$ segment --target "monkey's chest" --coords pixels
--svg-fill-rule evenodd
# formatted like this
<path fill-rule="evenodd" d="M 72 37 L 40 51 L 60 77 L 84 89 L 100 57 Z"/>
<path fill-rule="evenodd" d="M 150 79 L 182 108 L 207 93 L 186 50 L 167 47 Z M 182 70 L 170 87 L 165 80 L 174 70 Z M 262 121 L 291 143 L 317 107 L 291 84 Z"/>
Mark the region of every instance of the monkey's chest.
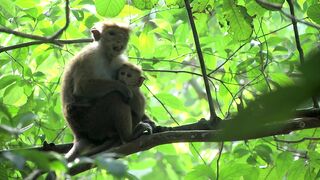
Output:
<path fill-rule="evenodd" d="M 100 61 L 96 61 L 93 68 L 93 73 L 95 78 L 99 79 L 103 79 L 108 80 L 115 79 L 118 67 L 114 67 L 112 63 L 108 64 L 107 64 L 101 60 Z"/>
<path fill-rule="evenodd" d="M 114 72 L 114 70 L 110 68 L 102 66 L 97 66 L 93 73 L 94 73 L 94 77 L 98 79 L 104 79 L 106 80 L 115 79 L 115 76 L 116 72 Z"/>

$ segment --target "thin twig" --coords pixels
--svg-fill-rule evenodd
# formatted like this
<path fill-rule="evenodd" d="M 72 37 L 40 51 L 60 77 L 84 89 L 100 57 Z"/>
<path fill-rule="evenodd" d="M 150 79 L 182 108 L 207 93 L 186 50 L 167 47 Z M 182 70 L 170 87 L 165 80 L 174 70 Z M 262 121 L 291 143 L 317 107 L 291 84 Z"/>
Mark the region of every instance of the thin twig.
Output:
<path fill-rule="evenodd" d="M 65 17 L 66 21 L 64 27 L 62 28 L 49 38 L 52 40 L 59 38 L 64 31 L 68 28 L 70 21 L 70 16 L 69 18 L 70 14 L 69 1 L 70 0 L 66 0 L 65 7 Z"/>
<path fill-rule="evenodd" d="M 305 21 L 295 18 L 295 16 L 288 14 L 282 10 L 280 12 L 285 16 L 288 18 L 290 18 L 290 19 L 295 21 L 306 25 L 314 28 L 318 30 L 320 30 L 320 26 L 309 22 Z"/>
<path fill-rule="evenodd" d="M 182 70 L 169 70 L 153 69 L 143 69 L 143 71 L 148 72 L 160 72 L 175 73 L 182 73 L 194 75 L 202 77 L 202 74 L 194 72 Z M 236 83 L 225 82 L 217 78 L 210 76 L 208 77 L 210 78 L 217 81 L 222 82 L 226 84 L 240 86 L 242 86 Z M 209 80 L 210 82 L 210 79 Z"/>
<path fill-rule="evenodd" d="M 305 137 L 298 140 L 285 140 L 279 139 L 276 137 L 274 137 L 274 139 L 276 142 L 289 143 L 299 143 L 303 142 L 307 140 L 315 141 L 319 141 L 320 139 L 320 138 L 309 137 Z"/>
<path fill-rule="evenodd" d="M 238 47 L 239 48 L 235 50 L 226 60 L 215 69 L 211 71 L 208 75 L 209 76 L 217 71 L 223 66 L 231 59 L 232 59 L 233 56 L 243 47 L 248 43 L 245 43 L 241 45 Z"/>
<path fill-rule="evenodd" d="M 305 61 L 304 57 L 304 53 L 302 48 L 301 45 L 300 40 L 299 33 L 297 25 L 297 19 L 295 17 L 294 6 L 292 0 L 287 0 L 288 5 L 289 4 L 291 16 L 292 23 L 294 31 L 295 38 L 297 49 L 299 53 L 300 61 L 301 65 L 303 65 Z M 319 108 L 319 106 L 317 98 L 314 95 L 312 98 L 313 103 L 313 107 L 315 108 Z"/>
<path fill-rule="evenodd" d="M 169 115 L 174 122 L 179 126 L 180 124 L 178 122 L 173 116 L 170 112 L 166 107 L 164 103 L 148 88 L 149 87 L 144 84 L 145 87 L 151 94 L 162 106 Z M 205 164 L 203 165 L 207 165 L 206 161 L 204 159 L 201 155 L 199 151 L 196 148 L 192 142 L 191 145 L 194 150 L 198 156 L 202 161 Z"/>
<path fill-rule="evenodd" d="M 208 99 L 209 106 L 210 112 L 210 120 L 211 120 L 216 123 L 219 119 L 219 118 L 216 113 L 215 110 L 212 97 L 211 94 L 208 78 L 206 71 L 206 67 L 205 65 L 203 56 L 202 51 L 200 45 L 199 39 L 196 27 L 194 22 L 190 5 L 189 0 L 184 0 L 188 15 L 192 31 L 195 44 L 199 60 L 201 68 L 203 78 L 207 95 Z"/>
<path fill-rule="evenodd" d="M 217 159 L 217 163 L 216 176 L 216 180 L 219 180 L 219 174 L 220 168 L 219 164 L 221 157 L 224 145 L 224 142 L 221 142 L 219 150 L 219 154 Z"/>
<path fill-rule="evenodd" d="M 162 106 L 169 115 L 174 122 L 178 125 L 181 125 L 179 123 L 173 116 L 161 100 L 148 88 L 149 87 L 144 84 L 145 87 L 151 94 Z"/>
<path fill-rule="evenodd" d="M 56 40 L 67 28 L 70 22 L 69 17 L 70 15 L 69 0 L 66 0 L 65 9 L 66 13 L 66 22 L 64 26 L 62 28 L 49 38 L 40 36 L 23 33 L 12 30 L 10 30 L 6 28 L 2 28 L 1 27 L 0 32 L 11 33 L 21 37 L 23 37 L 36 40 L 37 41 L 28 42 L 0 48 L 0 53 L 5 51 L 12 50 L 24 47 L 26 47 L 34 45 L 46 43 L 50 43 L 58 45 L 61 45 L 60 41 L 61 42 L 65 44 L 84 42 L 88 42 L 91 41 L 87 39 L 83 40 Z"/>
<path fill-rule="evenodd" d="M 275 3 L 271 3 L 264 0 L 256 0 L 258 3 L 263 4 L 266 6 L 279 10 L 282 14 L 288 18 L 289 18 L 294 21 L 297 22 L 301 23 L 306 25 L 317 29 L 320 30 L 320 26 L 317 25 L 309 22 L 298 19 L 295 18 L 294 13 L 292 13 L 293 8 L 294 10 L 293 4 L 291 0 L 287 0 L 287 1 L 289 5 L 291 14 L 288 14 L 282 10 L 282 4 Z"/>

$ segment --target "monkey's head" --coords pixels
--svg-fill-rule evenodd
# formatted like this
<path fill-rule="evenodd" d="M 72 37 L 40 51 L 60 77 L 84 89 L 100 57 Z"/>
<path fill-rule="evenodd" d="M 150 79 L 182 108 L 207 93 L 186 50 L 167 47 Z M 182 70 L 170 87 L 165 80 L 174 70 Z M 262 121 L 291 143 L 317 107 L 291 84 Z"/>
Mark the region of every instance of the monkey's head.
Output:
<path fill-rule="evenodd" d="M 136 66 L 135 66 L 132 64 L 126 63 L 128 64 L 125 64 L 120 68 L 118 72 L 117 79 L 124 83 L 125 84 L 132 87 L 140 87 L 145 79 L 145 78 L 141 76 L 142 72 L 141 69 Z"/>
<path fill-rule="evenodd" d="M 94 40 L 99 42 L 99 44 L 107 54 L 114 56 L 120 55 L 125 50 L 128 43 L 130 30 L 129 27 L 123 24 L 110 22 L 104 22 L 98 28 L 96 27 L 92 28 L 91 30 Z"/>

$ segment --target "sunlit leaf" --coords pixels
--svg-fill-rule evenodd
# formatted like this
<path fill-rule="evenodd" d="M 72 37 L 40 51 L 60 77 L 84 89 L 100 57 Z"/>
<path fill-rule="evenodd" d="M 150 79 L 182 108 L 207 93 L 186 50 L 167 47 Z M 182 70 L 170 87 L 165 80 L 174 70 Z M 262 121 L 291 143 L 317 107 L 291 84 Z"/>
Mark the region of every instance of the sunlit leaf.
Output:
<path fill-rule="evenodd" d="M 284 177 L 291 165 L 293 160 L 293 155 L 291 153 L 287 152 L 284 152 L 282 153 L 277 156 L 276 163 L 276 171 L 278 175 L 278 177 Z"/>
<path fill-rule="evenodd" d="M 12 17 L 15 16 L 16 11 L 14 2 L 13 2 L 10 0 L 2 0 L 0 4 L 1 9 L 12 16 Z"/>
<path fill-rule="evenodd" d="M 156 4 L 157 6 L 158 0 L 134 0 L 132 1 L 134 6 L 139 9 L 150 9 L 154 7 Z"/>
<path fill-rule="evenodd" d="M 12 84 L 14 85 L 9 86 L 6 90 L 4 94 L 4 95 L 3 99 L 4 103 L 18 106 L 23 105 L 25 102 L 26 104 L 27 98 L 25 94 L 24 95 L 24 91 L 23 87 L 22 87 L 17 84 Z"/>
<path fill-rule="evenodd" d="M 224 10 L 225 18 L 229 25 L 229 29 L 228 32 L 237 40 L 241 41 L 249 39 L 253 31 L 252 26 L 252 18 L 247 14 L 246 9 L 245 7 L 237 5 L 234 0 L 224 0 L 223 6 Z"/>
<path fill-rule="evenodd" d="M 185 109 L 183 103 L 176 97 L 170 94 L 165 93 L 161 93 L 156 95 L 162 102 L 163 103 L 167 106 L 172 108 L 180 110 L 184 110 Z"/>
<path fill-rule="evenodd" d="M 216 177 L 215 172 L 209 167 L 205 165 L 198 165 L 200 166 L 196 166 L 191 172 L 187 174 L 185 179 L 187 180 L 200 179 L 215 179 Z"/>
<path fill-rule="evenodd" d="M 170 7 L 172 6 L 176 6 L 177 4 L 177 6 L 182 7 L 184 6 L 184 1 L 182 0 L 165 0 L 166 5 Z"/>
<path fill-rule="evenodd" d="M 0 90 L 6 87 L 16 81 L 20 79 L 22 77 L 20 77 L 16 75 L 6 75 L 8 76 L 4 76 L 0 78 Z"/>
<path fill-rule="evenodd" d="M 32 0 L 28 1 L 22 0 L 16 0 L 14 3 L 21 8 L 31 8 L 37 5 L 39 2 L 38 0 Z"/>
<path fill-rule="evenodd" d="M 116 0 L 118 1 L 110 0 L 96 0 L 95 3 L 96 9 L 98 14 L 102 16 L 109 17 L 114 17 L 120 13 L 123 8 L 125 4 L 125 0 Z"/>

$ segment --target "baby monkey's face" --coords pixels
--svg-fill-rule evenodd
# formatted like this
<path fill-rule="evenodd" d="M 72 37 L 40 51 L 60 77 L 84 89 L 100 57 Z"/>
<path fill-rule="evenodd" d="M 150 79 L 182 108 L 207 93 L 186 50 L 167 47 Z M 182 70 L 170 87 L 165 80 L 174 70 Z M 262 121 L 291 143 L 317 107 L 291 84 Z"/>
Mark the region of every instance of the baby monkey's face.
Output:
<path fill-rule="evenodd" d="M 124 66 L 119 70 L 118 75 L 118 80 L 119 80 L 125 84 L 129 86 L 140 87 L 142 84 L 144 80 L 144 79 L 141 75 L 141 71 L 137 69 L 133 69 L 133 68 L 126 66 Z"/>

